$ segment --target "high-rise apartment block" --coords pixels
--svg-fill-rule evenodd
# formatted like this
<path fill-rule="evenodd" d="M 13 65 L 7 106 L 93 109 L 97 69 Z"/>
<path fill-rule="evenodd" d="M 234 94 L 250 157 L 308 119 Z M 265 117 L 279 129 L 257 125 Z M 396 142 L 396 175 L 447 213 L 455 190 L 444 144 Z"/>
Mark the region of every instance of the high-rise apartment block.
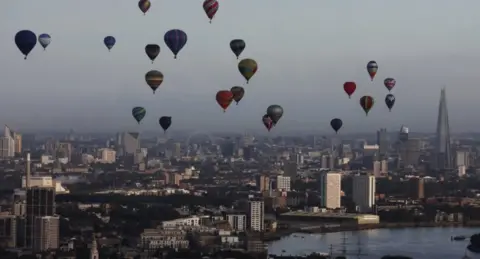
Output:
<path fill-rule="evenodd" d="M 332 209 L 341 208 L 341 174 L 336 172 L 330 171 L 332 172 L 323 173 L 320 178 L 321 202 L 321 206 L 325 208 Z"/>
<path fill-rule="evenodd" d="M 250 231 L 260 232 L 264 231 L 265 227 L 264 226 L 264 202 L 260 200 L 250 200 L 248 203 L 248 227 Z"/>

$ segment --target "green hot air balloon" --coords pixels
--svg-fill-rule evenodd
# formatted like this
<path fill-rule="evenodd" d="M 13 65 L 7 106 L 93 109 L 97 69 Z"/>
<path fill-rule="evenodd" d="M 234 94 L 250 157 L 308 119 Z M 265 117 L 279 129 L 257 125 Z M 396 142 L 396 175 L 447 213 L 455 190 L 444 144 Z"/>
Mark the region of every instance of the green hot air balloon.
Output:
<path fill-rule="evenodd" d="M 258 65 L 256 61 L 252 59 L 248 59 L 248 58 L 240 61 L 238 65 L 238 68 L 243 77 L 247 80 L 247 85 L 249 81 L 257 71 L 258 69 Z"/>
<path fill-rule="evenodd" d="M 145 117 L 146 113 L 146 112 L 145 108 L 141 107 L 134 107 L 132 110 L 132 115 L 136 121 L 140 124 L 141 120 Z"/>

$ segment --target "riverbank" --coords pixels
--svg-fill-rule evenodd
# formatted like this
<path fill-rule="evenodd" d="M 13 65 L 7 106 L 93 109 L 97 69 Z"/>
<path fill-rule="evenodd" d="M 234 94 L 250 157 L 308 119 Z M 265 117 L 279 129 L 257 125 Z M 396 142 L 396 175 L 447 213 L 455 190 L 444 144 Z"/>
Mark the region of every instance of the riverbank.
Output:
<path fill-rule="evenodd" d="M 284 237 L 288 236 L 294 233 L 320 234 L 325 233 L 346 232 L 376 229 L 391 229 L 414 228 L 433 228 L 456 227 L 480 227 L 480 221 L 470 221 L 468 222 L 405 222 L 399 223 L 385 222 L 377 224 L 351 225 L 343 225 L 336 227 L 324 227 L 304 229 L 300 228 L 293 228 L 278 230 L 276 232 L 266 233 L 263 238 L 263 242 L 269 242 L 279 240 Z"/>

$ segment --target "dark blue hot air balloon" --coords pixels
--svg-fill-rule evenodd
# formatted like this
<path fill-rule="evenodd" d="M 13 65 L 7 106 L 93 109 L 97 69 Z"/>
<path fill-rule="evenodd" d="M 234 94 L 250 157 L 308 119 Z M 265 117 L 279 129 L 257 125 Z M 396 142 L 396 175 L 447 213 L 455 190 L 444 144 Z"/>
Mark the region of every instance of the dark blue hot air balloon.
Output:
<path fill-rule="evenodd" d="M 340 130 L 343 125 L 343 124 L 342 120 L 338 118 L 335 118 L 331 120 L 330 124 L 332 128 L 337 134 L 339 130 Z"/>
<path fill-rule="evenodd" d="M 27 59 L 28 54 L 32 51 L 35 46 L 37 42 L 37 39 L 36 34 L 29 30 L 23 30 L 16 33 L 15 38 L 15 43 L 20 51 L 25 55 L 24 59 Z"/>
<path fill-rule="evenodd" d="M 166 33 L 164 37 L 164 40 L 168 48 L 173 52 L 174 56 L 175 60 L 176 59 L 178 54 L 182 48 L 186 45 L 187 41 L 187 34 L 183 31 L 178 29 L 174 29 L 167 32 Z"/>
<path fill-rule="evenodd" d="M 110 51 L 116 43 L 116 39 L 112 36 L 108 36 L 104 38 L 104 43 L 105 45 L 108 49 Z"/>

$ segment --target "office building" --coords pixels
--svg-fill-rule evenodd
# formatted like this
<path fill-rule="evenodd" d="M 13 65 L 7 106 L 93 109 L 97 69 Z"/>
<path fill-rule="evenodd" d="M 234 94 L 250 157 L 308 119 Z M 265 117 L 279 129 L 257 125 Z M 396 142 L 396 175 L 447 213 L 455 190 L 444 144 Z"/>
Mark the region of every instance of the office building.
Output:
<path fill-rule="evenodd" d="M 264 231 L 265 227 L 264 226 L 264 202 L 259 200 L 250 200 L 248 203 L 248 227 L 250 231 L 260 232 Z"/>
<path fill-rule="evenodd" d="M 389 146 L 387 130 L 383 128 L 378 131 L 377 132 L 377 143 L 376 143 L 379 147 L 378 151 L 379 151 L 380 156 L 383 156 L 387 154 L 389 150 Z"/>
<path fill-rule="evenodd" d="M 34 238 L 33 246 L 34 251 L 40 252 L 49 250 L 53 250 L 58 249 L 59 245 L 59 217 L 53 216 L 44 216 L 40 217 L 36 217 L 34 227 L 35 225 L 33 240 Z"/>
<path fill-rule="evenodd" d="M 411 178 L 407 183 L 407 192 L 408 190 L 407 196 L 412 199 L 414 199 L 416 200 L 425 198 L 424 191 L 424 180 L 423 178 L 413 177 L 415 178 Z"/>
<path fill-rule="evenodd" d="M 282 191 L 289 192 L 291 189 L 291 178 L 287 176 L 283 176 L 279 175 L 278 177 L 277 175 L 276 182 L 277 190 Z"/>
<path fill-rule="evenodd" d="M 121 134 L 120 149 L 120 151 L 119 149 L 121 155 L 134 155 L 139 148 L 140 150 L 140 134 L 137 132 L 125 132 Z"/>
<path fill-rule="evenodd" d="M 31 187 L 27 189 L 26 200 L 25 230 L 25 237 L 24 248 L 34 248 L 37 244 L 34 243 L 34 238 L 36 231 L 36 218 L 39 217 L 50 216 L 54 216 L 55 210 L 55 189 L 50 187 Z"/>
<path fill-rule="evenodd" d="M 9 248 L 16 248 L 17 246 L 16 237 L 17 239 L 17 219 L 15 215 L 11 215 L 3 214 L 5 215 L 0 215 L 0 242 L 2 242 Z"/>
<path fill-rule="evenodd" d="M 322 174 L 320 178 L 321 202 L 321 206 L 325 208 L 332 209 L 341 208 L 341 174 L 334 172 L 328 172 Z"/>
<path fill-rule="evenodd" d="M 106 163 L 115 163 L 116 159 L 116 151 L 115 151 L 112 149 L 107 148 L 103 148 L 99 150 L 99 155 L 101 162 Z"/>
<path fill-rule="evenodd" d="M 432 168 L 438 170 L 451 169 L 453 161 L 451 152 L 452 152 L 450 144 L 450 132 L 446 99 L 446 93 L 445 89 L 441 89 L 441 93 L 439 107 L 437 123 L 436 133 L 435 137 L 434 148 L 431 161 L 432 163 Z"/>
<path fill-rule="evenodd" d="M 257 190 L 261 192 L 268 191 L 270 190 L 270 179 L 268 176 L 262 175 L 257 175 L 255 181 L 256 179 L 256 184 Z"/>
<path fill-rule="evenodd" d="M 380 177 L 382 176 L 381 163 L 380 161 L 373 161 L 373 175 L 376 177 Z"/>
<path fill-rule="evenodd" d="M 406 142 L 409 138 L 409 128 L 405 127 L 407 126 L 402 125 L 399 132 L 398 138 L 399 142 Z"/>
<path fill-rule="evenodd" d="M 18 133 L 15 133 L 14 138 L 14 151 L 16 154 L 20 154 L 22 151 L 22 135 Z"/>
<path fill-rule="evenodd" d="M 365 175 L 355 175 L 353 178 L 353 188 L 352 197 L 360 213 L 370 213 L 375 203 L 375 177 L 372 175 L 363 174 Z"/>
<path fill-rule="evenodd" d="M 231 226 L 232 228 L 232 230 L 237 231 L 243 232 L 246 230 L 247 222 L 247 216 L 244 214 L 231 214 L 227 215 L 227 220 Z"/>
<path fill-rule="evenodd" d="M 298 163 L 294 161 L 286 161 L 283 167 L 284 175 L 290 177 L 291 179 L 295 179 L 297 176 L 297 165 Z"/>

